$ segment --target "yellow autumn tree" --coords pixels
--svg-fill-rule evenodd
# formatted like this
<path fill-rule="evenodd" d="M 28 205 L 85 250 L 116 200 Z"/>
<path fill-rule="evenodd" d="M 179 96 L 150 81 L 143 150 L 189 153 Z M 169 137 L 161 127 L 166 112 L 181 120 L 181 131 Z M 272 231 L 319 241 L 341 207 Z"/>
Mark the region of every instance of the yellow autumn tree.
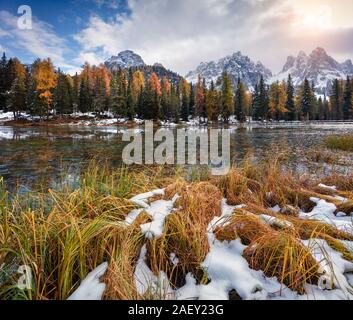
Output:
<path fill-rule="evenodd" d="M 152 73 L 149 80 L 150 84 L 151 87 L 154 92 L 156 92 L 159 97 L 160 97 L 162 93 L 161 88 L 161 84 L 158 77 L 156 73 Z"/>
<path fill-rule="evenodd" d="M 282 114 L 288 112 L 286 108 L 286 102 L 287 98 L 286 91 L 286 87 L 285 83 L 282 83 L 276 82 L 272 84 L 271 84 L 269 92 L 269 105 L 268 110 L 269 116 L 273 119 L 279 120 L 281 115 Z"/>
<path fill-rule="evenodd" d="M 39 97 L 42 101 L 46 109 L 47 116 L 49 116 L 49 112 L 51 109 L 53 101 L 53 91 L 56 86 L 57 82 L 57 76 L 52 62 L 49 57 L 48 59 L 40 60 L 40 59 L 35 62 L 33 66 L 33 78 L 35 82 L 36 88 L 39 94 Z"/>
<path fill-rule="evenodd" d="M 134 72 L 132 78 L 132 82 L 133 94 L 137 97 L 140 95 L 145 86 L 145 78 L 143 73 L 139 70 L 138 70 Z"/>

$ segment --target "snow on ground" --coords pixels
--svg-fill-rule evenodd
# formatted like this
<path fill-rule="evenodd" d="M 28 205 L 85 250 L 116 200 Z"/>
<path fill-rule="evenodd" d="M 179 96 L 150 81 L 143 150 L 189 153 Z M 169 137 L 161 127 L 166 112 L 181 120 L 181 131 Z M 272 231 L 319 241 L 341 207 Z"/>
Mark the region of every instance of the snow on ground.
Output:
<path fill-rule="evenodd" d="M 144 209 L 145 212 L 151 217 L 153 221 L 151 223 L 147 223 L 140 226 L 142 233 L 149 239 L 155 238 L 159 238 L 163 234 L 164 222 L 168 215 L 172 214 L 174 205 L 179 197 L 178 195 L 175 195 L 171 201 L 163 200 L 159 200 L 149 204 L 148 199 L 154 196 L 159 195 L 164 195 L 164 190 L 160 189 L 154 191 L 139 195 L 136 196 L 131 199 L 132 202 L 137 205 Z M 130 213 L 126 219 L 126 223 L 132 224 L 138 216 L 142 211 L 141 208 L 140 210 L 134 210 Z"/>
<path fill-rule="evenodd" d="M 163 233 L 165 219 L 170 215 L 173 211 L 174 204 L 178 198 L 176 195 L 171 201 L 161 200 L 154 202 L 147 208 L 145 210 L 151 217 L 153 221 L 150 223 L 144 224 L 140 226 L 142 232 L 148 239 L 157 238 L 161 237 Z"/>
<path fill-rule="evenodd" d="M 136 266 L 135 271 L 134 277 L 137 290 L 140 295 L 144 295 L 148 293 L 161 299 L 175 299 L 175 293 L 171 287 L 168 279 L 165 273 L 161 272 L 160 276 L 155 276 L 146 263 L 146 259 L 147 249 L 145 244 L 141 250 L 140 256 Z"/>
<path fill-rule="evenodd" d="M 333 226 L 340 230 L 348 232 L 353 234 L 353 222 L 352 217 L 346 215 L 342 213 L 335 215 L 337 208 L 333 203 L 330 203 L 325 200 L 316 198 L 309 198 L 313 202 L 317 204 L 312 211 L 308 213 L 302 212 L 300 214 L 300 218 L 305 219 L 316 220 L 324 222 Z"/>
<path fill-rule="evenodd" d="M 313 256 L 319 264 L 323 273 L 319 281 L 318 286 L 307 285 L 308 299 L 334 299 L 353 300 L 353 289 L 349 283 L 347 275 L 348 274 L 353 272 L 353 263 L 347 261 L 343 259 L 342 254 L 332 249 L 325 240 L 317 239 L 312 239 L 310 240 L 302 241 L 305 246 L 310 249 Z"/>
<path fill-rule="evenodd" d="M 106 284 L 100 282 L 100 278 L 105 274 L 108 268 L 108 263 L 103 263 L 90 273 L 88 275 L 82 282 L 78 289 L 67 299 L 70 300 L 101 300 L 103 295 L 106 288 Z"/>
<path fill-rule="evenodd" d="M 318 186 L 322 188 L 327 189 L 334 191 L 337 191 L 337 187 L 335 186 L 328 186 L 324 184 L 319 184 Z"/>
<path fill-rule="evenodd" d="M 320 266 L 321 275 L 318 286 L 306 284 L 306 294 L 300 295 L 279 282 L 276 278 L 267 278 L 263 272 L 251 269 L 247 261 L 242 255 L 246 248 L 239 239 L 228 242 L 221 242 L 216 239 L 213 232 L 217 226 L 226 225 L 228 219 L 236 209 L 244 206 L 228 206 L 226 199 L 222 199 L 222 216 L 215 217 L 209 225 L 207 232 L 210 250 L 201 266 L 205 270 L 210 281 L 207 285 L 197 284 L 191 273 L 186 276 L 186 285 L 174 291 L 165 273 L 161 272 L 157 277 L 146 264 L 147 246 L 143 245 L 135 270 L 134 277 L 138 294 L 156 297 L 160 299 L 198 300 L 227 300 L 231 291 L 235 290 L 242 300 L 295 300 L 322 300 L 353 299 L 353 263 L 344 260 L 341 253 L 334 250 L 323 240 L 313 239 L 301 242 L 310 250 Z M 157 195 L 164 195 L 164 190 L 160 189 L 132 197 L 131 201 L 140 207 L 131 211 L 124 222 L 130 226 L 143 211 L 149 214 L 153 220 L 150 224 L 141 225 L 141 229 L 147 238 L 158 238 L 163 232 L 165 218 L 173 212 L 173 207 L 178 195 L 171 200 L 159 200 L 149 203 L 149 199 Z M 74 300 L 87 300 L 101 299 L 106 286 L 98 280 L 106 271 L 108 266 L 106 262 L 90 273 L 81 285 L 69 299 Z M 301 213 L 301 219 L 318 219 L 333 222 L 341 227 L 348 222 L 334 216 L 335 206 L 323 200 L 314 198 L 311 200 L 318 204 L 311 213 Z M 260 218 L 263 223 L 289 228 L 291 224 L 279 219 L 261 214 Z M 176 253 L 171 253 L 170 260 L 175 266 L 180 262 Z M 341 241 L 350 251 L 353 247 L 353 242 L 347 241 Z"/>
<path fill-rule="evenodd" d="M 235 209 L 241 209 L 245 207 L 246 206 L 241 205 L 237 206 L 231 206 L 227 204 L 227 200 L 223 198 L 222 203 L 222 213 L 220 217 L 215 217 L 211 222 L 209 225 L 209 232 L 213 232 L 218 226 L 226 226 L 227 224 L 227 218 L 231 217 Z"/>
<path fill-rule="evenodd" d="M 297 299 L 297 294 L 278 282 L 276 278 L 267 278 L 262 271 L 257 271 L 250 269 L 249 264 L 243 256 L 243 252 L 247 247 L 242 245 L 240 239 L 229 242 L 220 242 L 215 239 L 213 234 L 209 234 L 210 251 L 202 265 L 211 281 L 206 285 L 196 285 L 196 281 L 190 273 L 187 277 L 185 286 L 177 290 L 177 298 L 181 300 L 189 299 L 210 300 L 228 300 L 230 291 L 235 290 L 240 297 L 244 300 L 290 299 Z"/>
<path fill-rule="evenodd" d="M 0 111 L 0 121 L 6 121 L 13 120 L 13 113 L 11 112 L 4 112 Z"/>
<path fill-rule="evenodd" d="M 263 214 L 259 216 L 262 221 L 267 224 L 271 226 L 276 227 L 283 229 L 293 229 L 294 227 L 292 223 L 288 221 L 271 216 L 270 216 Z"/>

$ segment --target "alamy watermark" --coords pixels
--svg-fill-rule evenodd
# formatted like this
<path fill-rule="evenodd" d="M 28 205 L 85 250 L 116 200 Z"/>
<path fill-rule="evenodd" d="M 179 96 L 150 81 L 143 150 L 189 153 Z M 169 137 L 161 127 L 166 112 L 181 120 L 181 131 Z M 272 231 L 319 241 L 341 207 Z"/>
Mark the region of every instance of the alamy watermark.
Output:
<path fill-rule="evenodd" d="M 22 16 L 20 16 L 17 21 L 17 25 L 20 30 L 31 30 L 32 28 L 32 10 L 30 6 L 26 5 L 19 6 L 17 13 Z"/>
<path fill-rule="evenodd" d="M 123 161 L 126 165 L 136 164 L 181 165 L 209 165 L 213 175 L 224 175 L 228 173 L 231 167 L 230 150 L 230 131 L 217 129 L 193 130 L 182 128 L 174 131 L 167 129 L 160 129 L 154 132 L 153 121 L 146 121 L 145 126 L 144 135 L 139 131 L 132 129 L 127 130 L 123 136 L 123 142 L 131 142 L 124 148 L 122 157 Z M 155 143 L 159 143 L 159 145 L 155 147 Z M 221 149 L 219 143 L 221 139 Z"/>
<path fill-rule="evenodd" d="M 22 265 L 24 266 L 20 266 L 17 271 L 21 276 L 19 278 L 17 283 L 17 287 L 21 290 L 31 290 L 32 288 L 33 279 L 32 272 L 30 267 L 26 265 Z"/>

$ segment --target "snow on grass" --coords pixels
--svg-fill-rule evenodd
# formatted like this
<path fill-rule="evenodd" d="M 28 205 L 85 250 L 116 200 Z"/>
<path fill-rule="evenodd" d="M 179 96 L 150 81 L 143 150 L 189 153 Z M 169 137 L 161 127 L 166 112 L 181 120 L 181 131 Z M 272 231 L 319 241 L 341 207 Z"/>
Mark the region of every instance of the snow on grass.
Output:
<path fill-rule="evenodd" d="M 150 205 L 145 211 L 150 215 L 153 220 L 151 223 L 144 224 L 140 226 L 142 232 L 148 239 L 157 238 L 161 237 L 163 233 L 165 219 L 171 214 L 173 210 L 174 204 L 178 198 L 176 195 L 171 201 L 161 200 L 155 202 Z"/>
<path fill-rule="evenodd" d="M 309 198 L 313 202 L 317 204 L 312 211 L 308 213 L 302 212 L 300 214 L 300 218 L 305 219 L 322 221 L 335 227 L 340 230 L 351 233 L 353 234 L 353 223 L 352 218 L 341 214 L 335 215 L 337 208 L 335 204 L 330 203 L 325 200 L 316 198 Z"/>
<path fill-rule="evenodd" d="M 206 285 L 197 285 L 195 280 L 190 273 L 186 278 L 186 285 L 177 291 L 177 297 L 181 300 L 191 299 L 206 300 L 228 300 L 230 291 L 235 290 L 242 300 L 289 299 L 293 299 L 297 298 L 297 294 L 278 282 L 276 278 L 269 278 L 265 277 L 262 271 L 257 271 L 250 269 L 249 264 L 243 256 L 246 246 L 242 245 L 240 239 L 229 242 L 220 242 L 214 239 L 213 235 L 209 234 L 210 245 L 211 245 L 210 251 L 202 265 L 210 279 L 210 283 Z"/>
<path fill-rule="evenodd" d="M 200 266 L 207 272 L 210 283 L 206 285 L 197 285 L 195 280 L 190 273 L 186 278 L 186 285 L 177 291 L 177 297 L 181 300 L 189 299 L 210 300 L 228 300 L 230 291 L 235 290 L 242 300 L 261 300 L 281 297 L 285 299 L 295 298 L 296 294 L 281 284 L 274 278 L 268 278 L 264 276 L 263 272 L 250 269 L 249 264 L 243 256 L 246 246 L 242 245 L 240 239 L 229 242 L 221 242 L 216 239 L 213 232 L 217 226 L 226 225 L 226 218 L 231 216 L 236 208 L 243 208 L 243 205 L 237 206 L 231 206 L 227 204 L 226 199 L 222 199 L 222 213 L 220 217 L 215 217 L 208 227 L 208 238 L 210 250 L 205 260 Z"/>
<path fill-rule="evenodd" d="M 227 204 L 227 199 L 223 198 L 225 199 L 222 199 L 222 213 L 220 217 L 215 217 L 211 222 L 209 225 L 209 232 L 213 232 L 218 226 L 223 226 L 227 225 L 227 221 L 226 223 L 227 218 L 231 217 L 232 216 L 235 209 L 241 209 L 245 207 L 245 205 L 231 206 Z"/>
<path fill-rule="evenodd" d="M 353 300 L 353 289 L 348 281 L 347 274 L 353 272 L 353 263 L 347 261 L 343 259 L 342 254 L 332 249 L 325 240 L 317 239 L 308 240 L 302 241 L 305 246 L 310 249 L 313 256 L 319 264 L 323 275 L 320 277 L 318 286 L 308 285 L 306 289 L 308 298 L 320 300 L 324 299 L 335 300 L 341 299 L 346 300 Z"/>
<path fill-rule="evenodd" d="M 132 225 L 140 214 L 143 212 L 143 209 L 135 209 L 131 211 L 128 215 L 125 220 L 125 224 L 130 225 Z"/>
<path fill-rule="evenodd" d="M 142 194 L 136 196 L 131 199 L 132 202 L 140 207 L 152 218 L 152 222 L 144 224 L 140 226 L 142 233 L 149 239 L 155 238 L 159 238 L 163 233 L 165 219 L 173 212 L 174 205 L 179 197 L 178 195 L 175 195 L 171 201 L 163 200 L 159 200 L 149 204 L 148 201 L 151 198 L 158 195 L 162 196 L 166 193 L 163 189 L 159 189 L 153 191 Z M 142 211 L 143 210 L 133 210 L 126 218 L 125 222 L 131 225 Z"/>
<path fill-rule="evenodd" d="M 292 223 L 288 221 L 271 216 L 266 215 L 262 214 L 261 216 L 260 214 L 260 219 L 265 223 L 271 226 L 280 228 L 281 229 L 294 229 L 294 227 Z"/>
<path fill-rule="evenodd" d="M 176 255 L 175 253 L 171 253 L 169 258 L 171 262 L 174 266 L 177 266 L 179 264 L 179 260 Z"/>
<path fill-rule="evenodd" d="M 279 213 L 281 211 L 281 207 L 277 205 L 271 208 L 269 208 L 269 210 L 275 213 Z"/>
<path fill-rule="evenodd" d="M 164 195 L 164 190 L 160 189 L 158 189 L 156 190 L 142 194 L 135 196 L 134 197 L 130 199 L 133 203 L 141 207 L 146 209 L 149 208 L 148 199 L 153 197 L 157 195 Z"/>
<path fill-rule="evenodd" d="M 337 187 L 335 186 L 328 186 L 324 184 L 319 184 L 318 186 L 322 188 L 331 190 L 336 191 L 337 191 Z"/>
<path fill-rule="evenodd" d="M 140 256 L 136 266 L 135 271 L 134 277 L 137 291 L 141 295 L 150 294 L 155 297 L 157 296 L 162 299 L 171 299 L 176 295 L 171 287 L 168 279 L 165 273 L 161 272 L 159 276 L 154 275 L 146 263 L 146 259 L 147 249 L 145 244 L 141 250 Z"/>
<path fill-rule="evenodd" d="M 108 263 L 103 263 L 90 273 L 88 275 L 82 282 L 78 289 L 67 299 L 70 300 L 90 300 L 92 301 L 97 300 L 101 300 L 103 295 L 106 288 L 106 284 L 100 282 L 100 278 L 105 274 L 108 268 Z"/>

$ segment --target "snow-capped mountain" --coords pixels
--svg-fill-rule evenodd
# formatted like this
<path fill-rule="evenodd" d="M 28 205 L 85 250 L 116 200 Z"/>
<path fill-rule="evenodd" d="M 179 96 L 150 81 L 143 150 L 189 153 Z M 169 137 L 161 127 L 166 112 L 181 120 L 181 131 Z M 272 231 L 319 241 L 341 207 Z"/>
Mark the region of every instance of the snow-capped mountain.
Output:
<path fill-rule="evenodd" d="M 127 69 L 132 67 L 136 67 L 145 66 L 145 64 L 142 58 L 137 54 L 130 50 L 120 52 L 117 56 L 112 56 L 107 62 L 106 60 L 105 64 L 109 70 L 115 71 L 119 69 Z"/>
<path fill-rule="evenodd" d="M 339 78 L 345 79 L 349 74 L 349 76 L 353 75 L 353 65 L 351 60 L 348 60 L 343 63 L 340 63 L 327 54 L 323 48 L 317 48 L 309 55 L 302 51 L 298 55 L 297 57 L 289 56 L 285 65 L 280 73 L 269 80 L 269 82 L 287 80 L 289 74 L 291 75 L 295 86 L 302 84 L 306 78 L 312 83 L 314 83 L 317 93 L 322 94 L 329 94 L 332 83 L 333 80 Z"/>
<path fill-rule="evenodd" d="M 186 76 L 186 80 L 193 83 L 197 83 L 199 75 L 206 80 L 208 86 L 213 80 L 215 84 L 225 70 L 231 77 L 235 85 L 239 78 L 246 84 L 249 90 L 253 90 L 261 75 L 262 75 L 266 81 L 272 77 L 272 72 L 268 69 L 260 62 L 255 63 L 248 57 L 241 54 L 241 52 L 237 52 L 232 55 L 228 56 L 217 61 L 213 61 L 205 63 L 201 63 L 194 71 L 189 72 Z"/>
<path fill-rule="evenodd" d="M 141 56 L 130 50 L 126 50 L 121 52 L 116 56 L 111 57 L 105 64 L 110 71 L 115 72 L 121 69 L 127 70 L 131 68 L 133 71 L 140 70 L 144 75 L 147 80 L 150 77 L 152 73 L 156 73 L 159 79 L 167 78 L 171 83 L 178 83 L 182 80 L 181 76 L 174 72 L 165 68 L 161 63 L 156 63 L 153 65 L 147 65 L 144 61 Z"/>

